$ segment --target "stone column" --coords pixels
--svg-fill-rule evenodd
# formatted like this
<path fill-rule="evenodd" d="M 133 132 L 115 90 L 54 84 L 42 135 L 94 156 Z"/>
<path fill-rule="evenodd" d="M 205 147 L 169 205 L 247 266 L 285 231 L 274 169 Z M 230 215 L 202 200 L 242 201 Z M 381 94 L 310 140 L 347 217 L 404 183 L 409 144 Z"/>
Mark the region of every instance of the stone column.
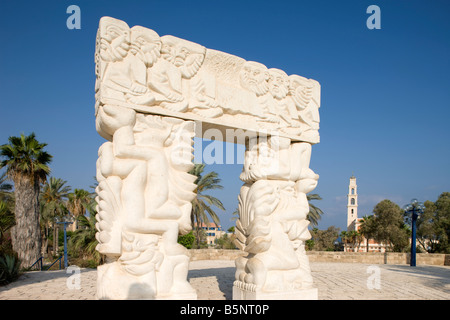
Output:
<path fill-rule="evenodd" d="M 309 209 L 306 193 L 312 191 L 317 185 L 318 176 L 309 167 L 312 146 L 308 143 L 292 143 L 290 139 L 273 136 L 268 138 L 260 137 L 249 140 L 246 150 L 244 167 L 240 179 L 244 182 L 239 195 L 239 219 L 236 224 L 237 246 L 249 254 L 245 257 L 241 257 L 236 260 L 236 278 L 233 288 L 233 299 L 237 300 L 318 299 L 317 289 L 313 285 L 308 258 L 305 252 L 305 241 L 311 237 L 308 228 L 309 223 L 306 219 Z"/>
<path fill-rule="evenodd" d="M 97 165 L 98 194 L 97 235 L 98 243 L 97 250 L 106 257 L 106 264 L 98 266 L 97 298 L 102 299 L 196 299 L 196 293 L 187 280 L 189 257 L 187 249 L 177 243 L 178 235 L 188 233 L 191 229 L 190 214 L 196 177 L 187 173 L 192 167 L 192 148 L 195 122 L 172 118 L 138 113 L 132 109 L 117 106 L 105 105 L 99 107 L 97 118 L 97 129 L 112 138 L 100 147 Z"/>

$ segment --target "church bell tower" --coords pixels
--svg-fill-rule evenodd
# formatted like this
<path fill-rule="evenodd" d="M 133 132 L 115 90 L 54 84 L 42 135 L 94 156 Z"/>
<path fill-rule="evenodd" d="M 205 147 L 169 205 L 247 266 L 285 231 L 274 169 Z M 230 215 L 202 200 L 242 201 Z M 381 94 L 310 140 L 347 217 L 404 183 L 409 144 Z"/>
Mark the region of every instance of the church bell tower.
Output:
<path fill-rule="evenodd" d="M 356 224 L 358 217 L 357 213 L 358 201 L 356 178 L 355 178 L 353 174 L 350 179 L 348 195 L 347 216 L 347 231 L 356 231 Z"/>

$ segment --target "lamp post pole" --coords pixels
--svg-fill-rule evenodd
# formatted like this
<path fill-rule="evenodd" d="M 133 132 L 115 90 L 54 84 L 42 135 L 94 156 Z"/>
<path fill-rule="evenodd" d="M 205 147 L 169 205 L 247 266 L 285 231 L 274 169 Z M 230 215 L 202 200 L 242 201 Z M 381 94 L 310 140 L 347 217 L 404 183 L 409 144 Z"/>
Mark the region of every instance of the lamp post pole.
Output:
<path fill-rule="evenodd" d="M 72 224 L 72 222 L 68 221 L 63 221 L 61 222 L 57 222 L 57 224 L 61 224 L 63 225 L 64 237 L 64 266 L 67 270 L 68 264 L 67 245 L 67 234 L 66 229 L 68 224 Z"/>
<path fill-rule="evenodd" d="M 414 207 L 412 210 L 412 234 L 411 253 L 410 266 L 416 266 L 416 224 L 417 216 L 416 210 Z"/>
<path fill-rule="evenodd" d="M 404 207 L 405 213 L 410 214 L 411 214 L 412 235 L 411 236 L 411 249 L 410 266 L 416 266 L 416 222 L 419 215 L 419 214 L 423 212 L 424 206 L 422 203 L 418 202 L 418 200 L 417 199 L 413 199 L 410 204 L 409 204 Z"/>

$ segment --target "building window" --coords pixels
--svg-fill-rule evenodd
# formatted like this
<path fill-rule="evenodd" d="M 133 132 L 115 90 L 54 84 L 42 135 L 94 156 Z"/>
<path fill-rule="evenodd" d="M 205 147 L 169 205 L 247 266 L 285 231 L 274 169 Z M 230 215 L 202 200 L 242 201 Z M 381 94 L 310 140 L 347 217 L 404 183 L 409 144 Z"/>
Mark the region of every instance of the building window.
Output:
<path fill-rule="evenodd" d="M 351 194 L 354 195 L 355 194 L 355 190 L 353 187 L 351 190 Z"/>
<path fill-rule="evenodd" d="M 351 205 L 355 205 L 355 200 L 353 197 L 351 200 Z"/>

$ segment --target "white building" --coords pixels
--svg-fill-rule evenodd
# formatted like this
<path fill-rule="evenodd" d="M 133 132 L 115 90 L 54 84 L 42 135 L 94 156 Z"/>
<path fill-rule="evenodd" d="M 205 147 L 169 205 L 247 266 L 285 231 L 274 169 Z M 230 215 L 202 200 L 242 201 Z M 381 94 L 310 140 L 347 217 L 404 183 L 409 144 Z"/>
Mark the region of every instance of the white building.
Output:
<path fill-rule="evenodd" d="M 347 232 L 355 231 L 359 231 L 360 226 L 363 219 L 358 217 L 358 198 L 356 178 L 353 174 L 350 178 L 349 187 L 347 198 L 348 198 L 347 211 Z M 356 237 L 352 243 L 344 243 L 344 252 L 385 252 L 385 245 L 377 243 L 374 239 L 369 239 L 369 243 L 367 243 L 367 239 L 360 235 Z"/>
<path fill-rule="evenodd" d="M 208 246 L 213 246 L 215 245 L 215 241 L 223 236 L 226 232 L 222 230 L 222 228 L 219 224 L 219 226 L 214 223 L 210 222 L 206 223 L 201 223 L 200 228 L 204 230 L 206 235 L 206 242 Z M 197 224 L 198 223 L 194 223 L 194 229 L 196 228 Z"/>

